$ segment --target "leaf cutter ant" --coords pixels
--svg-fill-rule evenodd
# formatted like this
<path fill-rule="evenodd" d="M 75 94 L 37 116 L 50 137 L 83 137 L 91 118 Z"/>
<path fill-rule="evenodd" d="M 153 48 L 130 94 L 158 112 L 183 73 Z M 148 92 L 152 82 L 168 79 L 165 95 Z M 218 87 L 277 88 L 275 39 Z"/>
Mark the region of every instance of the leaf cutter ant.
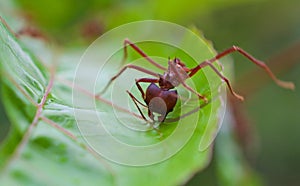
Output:
<path fill-rule="evenodd" d="M 130 64 L 125 65 L 116 75 L 112 77 L 104 89 L 98 94 L 103 94 L 114 80 L 120 76 L 126 69 L 130 68 L 155 77 L 156 78 L 144 78 L 136 79 L 136 85 L 145 103 L 143 103 L 136 98 L 131 92 L 127 91 L 142 117 L 147 123 L 148 121 L 141 110 L 139 106 L 140 105 L 148 109 L 148 115 L 151 120 L 154 121 L 154 113 L 159 114 L 158 118 L 158 122 L 164 122 L 168 114 L 173 111 L 178 98 L 177 90 L 173 89 L 181 84 L 187 90 L 195 94 L 206 103 L 208 102 L 207 98 L 186 84 L 185 80 L 192 77 L 200 70 L 207 66 L 211 68 L 226 84 L 231 94 L 239 100 L 244 100 L 244 98 L 233 90 L 229 80 L 224 76 L 219 71 L 212 63 L 223 57 L 234 52 L 238 52 L 258 66 L 262 68 L 278 86 L 289 89 L 294 89 L 294 84 L 291 82 L 285 82 L 278 79 L 276 77 L 265 63 L 255 58 L 241 48 L 233 46 L 210 59 L 204 61 L 192 68 L 188 68 L 179 58 L 169 59 L 167 68 L 156 62 L 152 59 L 135 44 L 128 39 L 124 39 L 124 50 L 123 63 L 127 58 L 127 47 L 129 46 L 150 63 L 159 69 L 163 70 L 164 74 L 159 74 L 142 67 L 136 65 Z M 143 90 L 140 83 L 151 83 L 145 91 Z"/>

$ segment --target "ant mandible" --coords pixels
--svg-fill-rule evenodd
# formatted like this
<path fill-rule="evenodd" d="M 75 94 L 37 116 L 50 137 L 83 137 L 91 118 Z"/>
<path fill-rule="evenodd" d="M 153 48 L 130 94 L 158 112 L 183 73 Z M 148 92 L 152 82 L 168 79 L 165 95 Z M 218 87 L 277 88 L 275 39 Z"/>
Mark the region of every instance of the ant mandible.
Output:
<path fill-rule="evenodd" d="M 201 69 L 208 66 L 226 83 L 232 95 L 240 100 L 244 100 L 244 98 L 233 90 L 229 80 L 220 73 L 212 63 L 229 54 L 234 52 L 238 52 L 263 69 L 275 82 L 278 86 L 289 89 L 294 89 L 294 84 L 291 82 L 285 82 L 278 79 L 276 77 L 265 63 L 257 59 L 242 49 L 236 46 L 234 46 L 218 54 L 214 57 L 199 64 L 193 68 L 188 68 L 179 58 L 169 59 L 167 68 L 159 64 L 153 60 L 135 44 L 128 39 L 124 39 L 124 52 L 123 63 L 127 58 L 127 46 L 131 46 L 137 53 L 143 57 L 150 63 L 160 69 L 165 71 L 162 75 L 151 71 L 142 67 L 131 64 L 126 65 L 114 76 L 110 80 L 106 86 L 99 94 L 103 94 L 114 80 L 120 76 L 128 68 L 134 69 L 155 77 L 157 78 L 144 78 L 136 79 L 136 85 L 141 94 L 145 104 L 139 101 L 131 92 L 127 91 L 137 108 L 143 119 L 148 122 L 138 105 L 139 104 L 148 109 L 148 115 L 151 120 L 154 121 L 154 113 L 159 113 L 158 122 L 163 122 L 168 114 L 168 113 L 172 112 L 176 104 L 178 96 L 177 91 L 173 89 L 181 84 L 185 88 L 189 91 L 195 94 L 206 103 L 208 102 L 207 98 L 203 95 L 202 95 L 185 83 L 185 80 L 193 76 Z M 140 83 L 150 83 L 146 91 L 143 90 Z"/>

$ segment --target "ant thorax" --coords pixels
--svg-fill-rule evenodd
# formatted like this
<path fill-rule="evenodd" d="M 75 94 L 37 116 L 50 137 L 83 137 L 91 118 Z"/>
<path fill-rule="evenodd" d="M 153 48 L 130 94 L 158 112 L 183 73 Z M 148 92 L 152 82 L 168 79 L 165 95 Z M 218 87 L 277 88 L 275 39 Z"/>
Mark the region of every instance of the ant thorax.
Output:
<path fill-rule="evenodd" d="M 178 86 L 183 82 L 189 77 L 187 73 L 183 67 L 181 61 L 180 63 L 179 59 L 175 58 L 174 60 L 169 60 L 168 65 L 168 70 L 162 75 L 160 75 L 159 84 L 162 89 L 164 89 L 168 90 Z"/>

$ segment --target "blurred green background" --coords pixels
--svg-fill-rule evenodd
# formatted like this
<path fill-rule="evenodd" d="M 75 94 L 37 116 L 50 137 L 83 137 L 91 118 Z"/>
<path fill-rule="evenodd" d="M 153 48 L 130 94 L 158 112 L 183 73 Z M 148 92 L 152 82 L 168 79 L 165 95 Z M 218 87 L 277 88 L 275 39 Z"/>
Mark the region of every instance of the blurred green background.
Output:
<path fill-rule="evenodd" d="M 9 19 L 25 19 L 32 28 L 32 24 L 48 37 L 65 47 L 74 47 L 80 45 L 87 45 L 104 32 L 119 25 L 133 21 L 148 19 L 156 19 L 169 21 L 186 26 L 195 26 L 203 32 L 206 38 L 212 41 L 217 51 L 221 51 L 233 45 L 238 45 L 258 58 L 266 61 L 281 79 L 293 81 L 296 85 L 296 91 L 283 90 L 270 81 L 252 64 L 239 55 L 232 55 L 236 62 L 235 67 L 235 75 L 236 89 L 246 96 L 246 101 L 239 105 L 241 112 L 245 112 L 247 120 L 251 125 L 255 137 L 249 147 L 242 146 L 245 150 L 245 155 L 253 168 L 258 174 L 266 185 L 300 185 L 300 149 L 298 145 L 300 138 L 300 61 L 300 0 L 289 0 L 285 1 L 273 0 L 199 0 L 173 1 L 169 0 L 161 1 L 157 0 L 139 1 L 129 0 L 125 1 L 117 0 L 68 0 L 54 1 L 48 0 L 40 1 L 34 0 L 30 1 L 24 0 L 1 0 L 1 15 Z M 216 185 L 215 159 L 206 170 L 197 174 L 186 185 L 194 185 L 203 184 Z M 9 124 L 2 105 L 0 106 L 1 120 L 0 140 L 4 139 L 9 129 Z"/>

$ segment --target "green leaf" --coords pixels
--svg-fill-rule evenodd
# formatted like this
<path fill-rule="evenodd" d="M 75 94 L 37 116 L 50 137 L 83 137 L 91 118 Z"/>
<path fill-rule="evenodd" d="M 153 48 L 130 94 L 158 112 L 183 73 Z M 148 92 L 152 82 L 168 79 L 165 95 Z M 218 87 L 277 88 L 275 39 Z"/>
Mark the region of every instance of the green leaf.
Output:
<path fill-rule="evenodd" d="M 52 79 L 48 76 L 49 71 L 38 61 L 23 48 L 12 34 L 7 29 L 3 23 L 0 24 L 1 59 L 1 66 L 3 85 L 3 100 L 12 125 L 10 136 L 1 148 L 0 156 L 1 158 L 1 173 L 0 178 L 2 184 L 9 185 L 82 185 L 86 184 L 91 185 L 95 184 L 108 185 L 112 183 L 112 174 L 107 167 L 107 162 L 98 160 L 78 141 L 67 135 L 58 127 L 62 127 L 76 135 L 78 132 L 72 115 L 68 115 L 58 114 L 56 121 L 61 121 L 52 126 L 51 123 L 41 119 L 42 113 L 47 111 L 46 106 L 51 100 L 52 95 L 48 95 L 46 102 L 42 101 L 49 89 L 52 93 L 51 85 Z M 44 104 L 39 107 L 38 103 Z M 59 107 L 55 108 L 58 112 Z M 39 112 L 39 108 L 42 108 Z"/>
<path fill-rule="evenodd" d="M 122 42 L 124 38 L 123 34 L 136 41 L 137 37 L 134 33 L 124 32 L 113 40 L 103 40 L 94 49 L 99 49 L 97 53 L 91 48 L 85 53 L 79 66 L 73 61 L 79 59 L 82 51 L 63 51 L 63 56 L 53 53 L 54 64 L 47 61 L 43 63 L 39 59 L 48 60 L 40 54 L 51 53 L 50 48 L 34 47 L 36 43 L 30 40 L 22 43 L 10 33 L 3 23 L 0 23 L 1 68 L 3 85 L 3 100 L 12 125 L 10 136 L 3 145 L 0 152 L 1 163 L 0 178 L 4 185 L 151 185 L 176 185 L 184 183 L 196 172 L 204 168 L 210 160 L 213 141 L 222 121 L 224 101 L 219 91 L 221 82 L 211 69 L 206 69 L 198 73 L 188 84 L 195 87 L 199 92 L 207 96 L 211 101 L 208 105 L 178 121 L 161 124 L 158 129 L 163 135 L 162 137 L 142 120 L 132 114 L 139 114 L 133 104 L 129 107 L 132 113 L 124 112 L 119 107 L 125 108 L 127 103 L 132 104 L 125 91 L 117 91 L 118 86 L 124 89 L 124 76 L 118 79 L 104 96 L 95 99 L 95 92 L 100 91 L 108 81 L 120 68 L 122 56 Z M 204 60 L 215 55 L 208 42 L 204 39 L 191 32 L 184 33 L 175 47 L 169 47 L 160 43 L 147 42 L 138 44 L 145 52 L 152 56 L 178 57 L 191 67 Z M 172 119 L 193 110 L 202 103 L 180 86 L 178 91 L 182 97 L 191 99 L 179 101 L 174 110 L 166 119 Z M 98 77 L 93 77 L 93 72 L 99 69 L 99 59 L 106 59 L 109 49 L 118 46 L 120 50 L 111 56 Z M 110 136 L 138 148 L 137 153 L 128 154 L 130 148 L 124 149 L 111 146 Z M 153 69 L 130 48 L 128 62 L 139 63 L 145 68 Z M 133 130 L 123 126 L 124 123 L 134 127 L 143 127 L 146 131 Z M 141 145 L 147 146 L 164 144 L 167 140 L 167 145 L 151 149 L 144 147 L 140 150 Z M 173 145 L 181 147 L 167 156 L 165 154 Z M 139 99 L 141 99 L 136 88 L 132 87 L 130 91 Z M 110 97 L 126 100 L 125 105 Z M 35 48 L 32 55 L 26 48 Z M 108 156 L 101 150 L 108 150 L 108 153 L 115 152 Z M 81 65 L 85 59 L 89 61 L 88 65 Z M 162 159 L 151 159 L 157 155 L 161 155 Z M 133 164 L 136 162 L 144 162 L 144 164 Z M 162 59 L 161 64 L 167 64 Z M 103 127 L 111 133 L 106 133 Z M 168 33 L 164 30 L 160 34 Z"/>

